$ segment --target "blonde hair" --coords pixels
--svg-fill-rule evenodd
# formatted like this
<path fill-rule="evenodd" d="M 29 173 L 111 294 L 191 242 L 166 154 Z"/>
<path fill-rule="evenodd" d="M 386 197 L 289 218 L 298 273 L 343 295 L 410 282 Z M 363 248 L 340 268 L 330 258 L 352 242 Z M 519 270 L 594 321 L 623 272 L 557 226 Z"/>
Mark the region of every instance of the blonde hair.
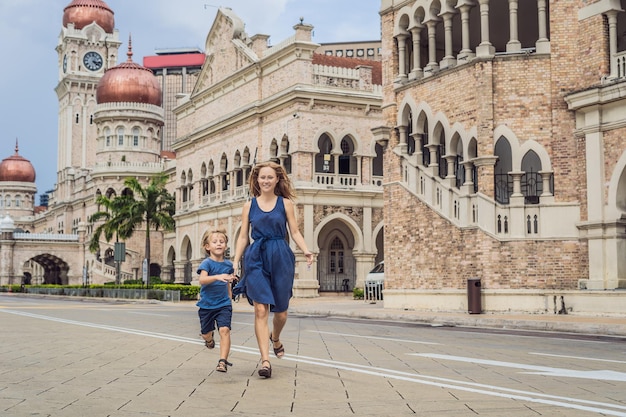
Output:
<path fill-rule="evenodd" d="M 207 232 L 204 236 L 202 240 L 202 247 L 207 255 L 210 255 L 210 251 L 204 249 L 205 247 L 209 242 L 212 236 L 216 234 L 220 234 L 223 235 L 225 240 L 226 244 L 228 243 L 228 237 L 226 231 L 223 229 L 214 229 L 214 230 Z"/>
<path fill-rule="evenodd" d="M 271 161 L 256 164 L 253 168 L 249 178 L 249 188 L 251 193 L 255 198 L 261 194 L 260 187 L 258 183 L 258 177 L 261 169 L 267 167 L 272 168 L 276 173 L 278 181 L 274 190 L 274 193 L 285 198 L 291 199 L 295 198 L 295 192 L 291 182 L 283 166 Z"/>

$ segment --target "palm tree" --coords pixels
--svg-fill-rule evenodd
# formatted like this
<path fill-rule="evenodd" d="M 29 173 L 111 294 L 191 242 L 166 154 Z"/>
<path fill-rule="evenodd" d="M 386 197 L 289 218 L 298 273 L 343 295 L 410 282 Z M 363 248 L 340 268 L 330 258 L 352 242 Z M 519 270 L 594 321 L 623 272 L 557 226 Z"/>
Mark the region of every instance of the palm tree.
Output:
<path fill-rule="evenodd" d="M 167 174 L 161 173 L 151 178 L 149 184 L 145 187 L 134 177 L 125 178 L 124 185 L 133 193 L 119 196 L 112 199 L 102 196 L 98 197 L 97 202 L 105 207 L 108 211 L 99 211 L 91 216 L 91 223 L 101 220 L 105 221 L 95 229 L 89 247 L 90 251 L 95 252 L 99 249 L 99 237 L 103 234 L 108 243 L 115 233 L 116 237 L 123 240 L 130 238 L 137 229 L 143 225 L 145 226 L 145 256 L 148 266 L 150 265 L 150 229 L 170 231 L 174 229 L 175 223 L 173 216 L 175 212 L 175 200 L 165 187 L 168 179 Z"/>

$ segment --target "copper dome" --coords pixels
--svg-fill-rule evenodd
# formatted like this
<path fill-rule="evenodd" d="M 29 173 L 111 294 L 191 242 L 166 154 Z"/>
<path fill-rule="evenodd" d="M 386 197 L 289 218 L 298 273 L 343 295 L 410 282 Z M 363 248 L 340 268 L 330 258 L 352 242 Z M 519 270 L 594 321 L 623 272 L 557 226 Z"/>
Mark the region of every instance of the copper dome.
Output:
<path fill-rule="evenodd" d="M 3 160 L 0 164 L 0 181 L 15 182 L 35 182 L 36 175 L 33 166 L 29 161 L 18 154 L 18 145 L 16 140 L 15 154 Z"/>
<path fill-rule="evenodd" d="M 114 19 L 114 13 L 104 1 L 100 0 L 73 0 L 69 5 L 64 8 L 63 21 L 63 26 L 66 27 L 69 23 L 73 23 L 77 29 L 81 29 L 95 21 L 107 33 L 113 33 L 115 24 Z"/>
<path fill-rule="evenodd" d="M 161 86 L 151 70 L 132 61 L 132 48 L 130 40 L 127 61 L 109 69 L 105 73 L 98 83 L 96 91 L 96 100 L 98 104 L 113 102 L 145 103 L 160 106 L 162 103 Z"/>

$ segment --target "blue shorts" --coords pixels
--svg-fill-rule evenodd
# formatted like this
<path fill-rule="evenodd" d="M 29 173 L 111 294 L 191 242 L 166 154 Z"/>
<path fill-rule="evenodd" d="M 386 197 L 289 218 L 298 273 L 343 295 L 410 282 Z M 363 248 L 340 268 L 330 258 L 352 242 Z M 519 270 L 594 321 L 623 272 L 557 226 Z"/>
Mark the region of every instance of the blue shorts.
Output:
<path fill-rule="evenodd" d="M 200 308 L 198 311 L 201 327 L 201 333 L 205 334 L 209 333 L 215 329 L 215 323 L 217 323 L 217 329 L 224 327 L 231 328 L 232 314 L 232 306 L 226 306 L 216 309 L 206 309 Z"/>

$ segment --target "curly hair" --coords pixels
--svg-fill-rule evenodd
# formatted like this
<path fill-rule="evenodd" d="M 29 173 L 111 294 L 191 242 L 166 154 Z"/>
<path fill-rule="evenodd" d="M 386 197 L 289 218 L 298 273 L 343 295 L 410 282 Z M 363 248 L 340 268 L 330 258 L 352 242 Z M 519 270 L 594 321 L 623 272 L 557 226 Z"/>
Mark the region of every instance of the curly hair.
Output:
<path fill-rule="evenodd" d="M 261 194 L 260 187 L 258 183 L 258 179 L 259 173 L 262 168 L 268 167 L 273 169 L 277 175 L 278 181 L 274 190 L 274 194 L 290 199 L 295 199 L 295 192 L 292 184 L 283 166 L 271 161 L 256 164 L 253 168 L 249 178 L 249 188 L 251 193 L 255 198 Z"/>

